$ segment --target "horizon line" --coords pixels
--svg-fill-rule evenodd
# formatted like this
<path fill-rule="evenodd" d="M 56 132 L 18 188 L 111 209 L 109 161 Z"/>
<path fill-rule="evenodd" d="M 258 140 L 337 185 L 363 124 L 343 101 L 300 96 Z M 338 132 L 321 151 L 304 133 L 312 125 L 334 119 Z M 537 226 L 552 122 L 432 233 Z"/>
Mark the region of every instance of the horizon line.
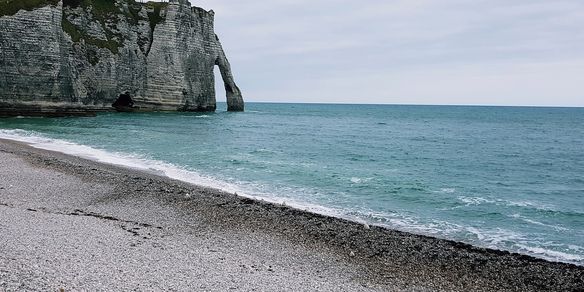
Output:
<path fill-rule="evenodd" d="M 449 106 L 472 107 L 520 107 L 543 108 L 584 108 L 584 105 L 517 105 L 491 104 L 435 104 L 427 103 L 429 104 L 421 103 L 372 103 L 336 102 L 310 102 L 302 101 L 304 102 L 282 101 L 245 101 L 245 103 L 262 103 L 285 104 L 305 104 L 328 105 L 375 105 L 398 106 Z M 220 103 L 225 103 L 227 102 L 222 100 L 216 102 Z"/>

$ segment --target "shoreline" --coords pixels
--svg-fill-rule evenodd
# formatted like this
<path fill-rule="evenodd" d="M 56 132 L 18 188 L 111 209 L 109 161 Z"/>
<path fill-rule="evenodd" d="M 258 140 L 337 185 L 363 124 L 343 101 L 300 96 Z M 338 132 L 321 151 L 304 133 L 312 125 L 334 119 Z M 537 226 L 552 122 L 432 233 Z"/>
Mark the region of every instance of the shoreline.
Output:
<path fill-rule="evenodd" d="M 331 262 L 323 263 L 325 269 L 346 268 L 341 274 L 350 281 L 338 286 L 340 278 L 330 282 L 322 290 L 337 291 L 354 284 L 356 290 L 472 290 L 481 291 L 504 290 L 527 291 L 558 290 L 573 291 L 584 288 L 584 267 L 566 263 L 553 262 L 525 255 L 473 246 L 463 243 L 374 226 L 367 228 L 363 224 L 335 217 L 331 217 L 276 204 L 256 200 L 210 188 L 198 186 L 142 171 L 97 162 L 56 152 L 34 148 L 21 142 L 0 139 L 0 154 L 26 161 L 30 168 L 81 180 L 81 184 L 102 184 L 106 190 L 97 196 L 88 190 L 89 203 L 57 204 L 60 213 L 78 217 L 95 219 L 107 225 L 135 222 L 168 230 L 168 226 L 156 222 L 172 221 L 173 231 L 180 233 L 192 228 L 190 220 L 197 219 L 196 227 L 212 237 L 222 234 L 229 238 L 242 238 L 242 241 L 226 240 L 231 248 L 234 244 L 250 245 L 259 250 L 263 241 L 250 241 L 249 236 L 257 236 L 287 251 L 284 247 L 303 250 L 302 256 L 308 260 L 315 257 L 335 259 Z M 40 195 L 36 200 L 23 200 L 14 196 L 6 198 L 0 188 L 0 207 L 35 213 L 56 203 Z M 157 202 L 145 207 L 145 213 L 135 213 L 130 206 L 146 199 Z M 269 283 L 276 286 L 257 286 L 261 289 L 286 289 L 278 283 Z M 304 280 L 311 279 L 310 262 L 301 268 L 309 272 Z M 285 287 L 304 289 L 299 281 Z M 235 256 L 229 248 L 225 248 L 225 257 Z M 65 202 L 75 193 L 61 195 Z M 278 262 L 265 270 L 282 267 Z M 161 239 L 160 245 L 174 244 Z M 327 279 L 316 277 L 316 281 L 326 282 Z M 293 273 L 288 281 L 293 281 L 297 275 Z M 0 171 L 3 175 L 7 169 L 4 165 Z M 156 209 L 160 206 L 164 206 L 164 212 Z M 237 278 L 245 284 L 246 278 Z M 263 256 L 255 253 L 256 259 Z M 3 262 L 0 257 L 0 269 Z"/>
<path fill-rule="evenodd" d="M 502 251 L 524 255 L 552 262 L 557 262 L 584 266 L 576 261 L 570 261 L 571 254 L 565 254 L 555 258 L 548 255 L 547 250 L 539 254 L 505 249 L 463 241 L 446 237 L 441 237 L 432 233 L 419 232 L 405 228 L 400 228 L 389 225 L 371 223 L 358 217 L 342 214 L 339 210 L 317 205 L 304 203 L 300 201 L 288 200 L 272 196 L 264 197 L 250 194 L 234 185 L 200 175 L 199 173 L 184 169 L 163 161 L 146 159 L 120 153 L 97 149 L 92 147 L 56 139 L 49 139 L 50 142 L 27 139 L 21 136 L 5 136 L 0 138 L 2 140 L 20 143 L 33 148 L 76 157 L 98 163 L 139 171 L 145 172 L 200 187 L 210 188 L 218 191 L 237 195 L 241 197 L 276 205 L 289 207 L 293 209 L 330 217 L 346 220 L 367 226 L 376 226 L 386 229 L 394 230 L 440 239 L 458 242 L 480 248 Z"/>

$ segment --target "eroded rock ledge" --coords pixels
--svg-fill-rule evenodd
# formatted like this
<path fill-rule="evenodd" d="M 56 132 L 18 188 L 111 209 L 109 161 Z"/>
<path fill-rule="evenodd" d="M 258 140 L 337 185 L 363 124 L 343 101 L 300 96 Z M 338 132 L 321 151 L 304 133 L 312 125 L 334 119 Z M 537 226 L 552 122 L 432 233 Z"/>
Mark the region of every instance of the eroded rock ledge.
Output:
<path fill-rule="evenodd" d="M 141 3 L 131 0 L 0 0 L 0 115 L 52 115 L 83 114 L 96 111 L 113 110 L 112 105 L 119 95 L 127 92 L 132 98 L 136 107 L 145 111 L 212 111 L 216 109 L 214 66 L 219 66 L 226 90 L 229 111 L 241 111 L 245 108 L 241 92 L 235 83 L 231 69 L 220 42 L 214 31 L 214 12 L 191 6 L 188 0 L 171 0 L 166 3 L 153 2 Z"/>

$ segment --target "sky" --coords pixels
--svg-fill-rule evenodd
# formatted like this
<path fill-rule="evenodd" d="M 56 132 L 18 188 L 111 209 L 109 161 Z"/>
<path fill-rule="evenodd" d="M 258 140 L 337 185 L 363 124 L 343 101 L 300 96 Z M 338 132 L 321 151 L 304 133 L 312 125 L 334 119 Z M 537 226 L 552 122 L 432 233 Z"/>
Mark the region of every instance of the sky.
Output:
<path fill-rule="evenodd" d="M 236 80 L 247 101 L 281 102 L 370 103 L 395 104 L 435 104 L 584 106 L 584 0 L 368 0 L 364 1 L 330 0 L 309 1 L 305 0 L 238 1 L 230 0 L 190 0 L 193 5 L 216 11 L 215 28 L 232 66 Z M 224 89 L 218 83 L 218 100 L 224 100 Z"/>

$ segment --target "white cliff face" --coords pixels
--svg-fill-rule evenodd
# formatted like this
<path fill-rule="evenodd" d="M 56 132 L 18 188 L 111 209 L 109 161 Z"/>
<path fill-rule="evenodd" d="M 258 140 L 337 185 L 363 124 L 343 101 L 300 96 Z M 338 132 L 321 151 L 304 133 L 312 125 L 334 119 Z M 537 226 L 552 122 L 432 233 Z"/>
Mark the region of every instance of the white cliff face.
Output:
<path fill-rule="evenodd" d="M 48 6 L 37 9 L 33 12 L 21 11 L 12 16 L 0 17 L 0 88 L 2 99 L 14 99 L 24 102 L 32 102 L 37 100 L 71 102 L 70 96 L 63 96 L 68 93 L 66 88 L 60 84 L 59 78 L 63 70 L 62 53 L 61 49 L 62 33 L 60 27 L 62 12 L 60 6 Z"/>
<path fill-rule="evenodd" d="M 121 93 L 128 92 L 142 110 L 214 111 L 216 107 L 213 66 L 219 66 L 224 80 L 229 110 L 240 111 L 244 107 L 240 92 L 234 82 L 230 67 L 219 41 L 214 32 L 214 12 L 192 7 L 187 0 L 172 0 L 168 3 L 140 4 L 124 0 L 116 0 L 115 5 L 101 10 L 75 3 L 80 1 L 65 0 L 29 11 L 21 10 L 15 14 L 0 16 L 0 114 L 7 115 L 11 112 L 21 114 L 40 112 L 78 112 L 111 109 L 111 105 Z"/>

